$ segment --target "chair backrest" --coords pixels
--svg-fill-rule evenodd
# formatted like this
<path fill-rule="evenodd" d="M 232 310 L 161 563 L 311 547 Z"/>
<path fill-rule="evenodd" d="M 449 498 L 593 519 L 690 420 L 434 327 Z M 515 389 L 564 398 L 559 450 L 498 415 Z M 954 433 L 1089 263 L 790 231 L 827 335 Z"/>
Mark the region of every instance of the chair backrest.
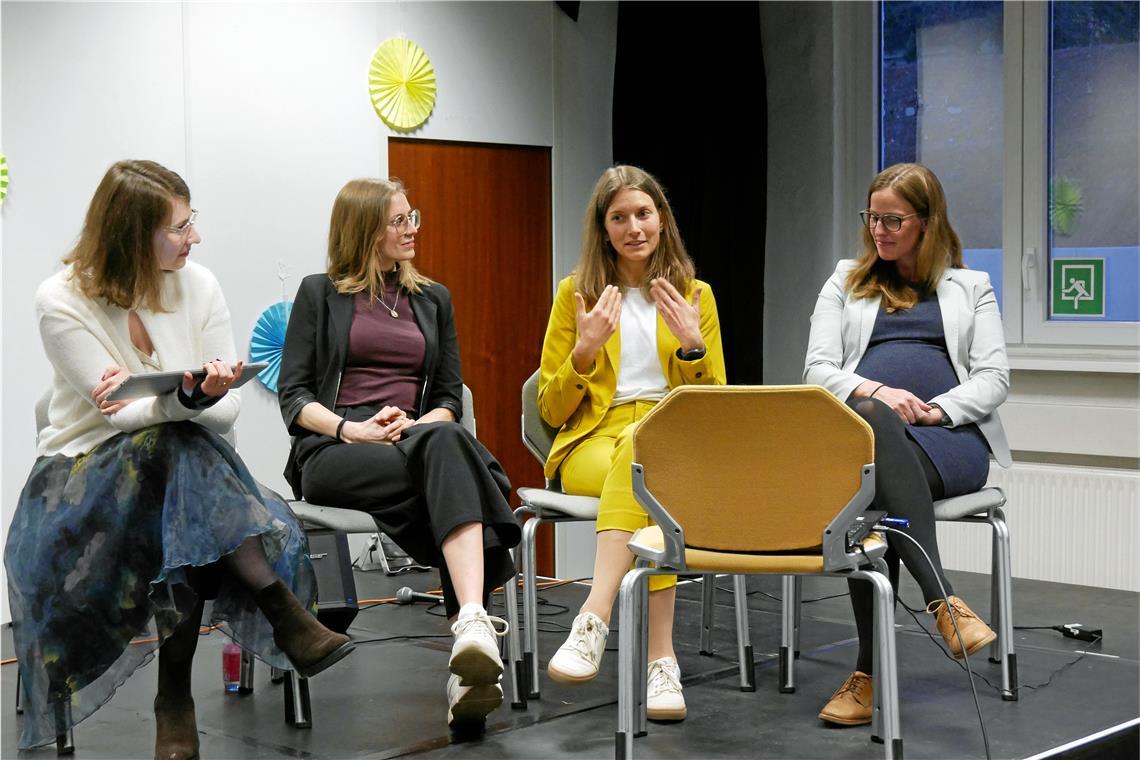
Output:
<path fill-rule="evenodd" d="M 463 383 L 462 390 L 462 416 L 459 423 L 474 437 L 476 437 L 476 422 L 474 413 L 473 396 L 471 390 Z"/>
<path fill-rule="evenodd" d="M 683 386 L 674 390 L 642 419 L 634 432 L 634 462 L 643 469 L 645 490 L 683 530 L 684 546 L 725 552 L 822 552 L 829 526 L 849 510 L 852 518 L 867 506 L 874 453 L 873 433 L 865 421 L 820 386 Z"/>
<path fill-rule="evenodd" d="M 524 445 L 544 466 L 559 429 L 547 424 L 542 418 L 538 408 L 539 371 L 536 370 L 525 382 L 522 388 L 522 436 Z"/>

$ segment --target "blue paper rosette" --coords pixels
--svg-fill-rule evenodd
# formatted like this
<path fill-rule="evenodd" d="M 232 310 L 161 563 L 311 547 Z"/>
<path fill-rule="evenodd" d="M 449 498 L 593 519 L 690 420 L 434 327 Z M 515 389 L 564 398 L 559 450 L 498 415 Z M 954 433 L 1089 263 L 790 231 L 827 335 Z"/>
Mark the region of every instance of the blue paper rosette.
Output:
<path fill-rule="evenodd" d="M 268 366 L 258 374 L 257 378 L 269 391 L 277 392 L 287 325 L 292 306 L 292 302 L 280 302 L 269 307 L 260 315 L 254 326 L 250 342 L 250 361 L 255 362 L 268 361 Z"/>

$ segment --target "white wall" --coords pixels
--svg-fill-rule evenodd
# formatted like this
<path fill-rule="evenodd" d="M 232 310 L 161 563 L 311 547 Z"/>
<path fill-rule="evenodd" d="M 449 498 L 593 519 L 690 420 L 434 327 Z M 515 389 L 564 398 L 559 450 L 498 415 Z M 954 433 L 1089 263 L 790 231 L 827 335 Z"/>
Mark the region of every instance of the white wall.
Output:
<path fill-rule="evenodd" d="M 5 3 L 0 7 L 2 59 L 2 132 L 13 178 L 0 230 L 3 257 L 0 411 L 3 461 L 0 482 L 4 532 L 34 457 L 31 408 L 48 372 L 31 310 L 35 285 L 53 272 L 77 235 L 89 199 L 108 164 L 123 158 L 152 158 L 183 174 L 192 190 L 203 240 L 192 255 L 216 273 L 228 297 L 238 349 L 244 354 L 252 326 L 262 310 L 282 297 L 278 266 L 287 271 L 286 296 L 291 299 L 301 276 L 322 269 L 329 211 L 337 190 L 351 177 L 387 175 L 387 128 L 373 112 L 367 89 L 368 63 L 379 42 L 402 33 L 425 48 L 437 73 L 436 110 L 413 137 L 552 146 L 556 275 L 565 272 L 576 254 L 578 219 L 594 179 L 611 160 L 610 122 L 616 5 L 584 3 L 577 25 L 550 3 L 319 3 L 290 4 L 230 3 Z M 289 443 L 273 396 L 256 384 L 243 391 L 243 411 L 238 426 L 238 450 L 258 480 L 285 493 L 282 470 Z M 5 582 L 0 620 L 8 619 Z"/>

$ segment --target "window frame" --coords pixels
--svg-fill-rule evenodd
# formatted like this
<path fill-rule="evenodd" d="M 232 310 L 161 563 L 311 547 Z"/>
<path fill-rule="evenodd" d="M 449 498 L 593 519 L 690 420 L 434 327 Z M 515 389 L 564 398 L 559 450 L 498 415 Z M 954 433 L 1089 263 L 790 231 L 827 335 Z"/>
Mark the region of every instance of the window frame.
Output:
<path fill-rule="evenodd" d="M 1003 1 L 1003 47 L 1002 246 L 1003 302 L 1001 308 L 1005 335 L 1013 368 L 1072 371 L 1140 372 L 1140 322 L 1079 322 L 1048 319 L 1049 246 L 1047 201 L 1048 176 L 1049 40 L 1050 2 L 1026 3 Z M 883 160 L 880 116 L 884 107 L 879 73 L 882 65 L 881 28 L 883 17 L 882 1 L 874 3 L 872 43 L 874 51 L 874 154 L 879 168 Z"/>

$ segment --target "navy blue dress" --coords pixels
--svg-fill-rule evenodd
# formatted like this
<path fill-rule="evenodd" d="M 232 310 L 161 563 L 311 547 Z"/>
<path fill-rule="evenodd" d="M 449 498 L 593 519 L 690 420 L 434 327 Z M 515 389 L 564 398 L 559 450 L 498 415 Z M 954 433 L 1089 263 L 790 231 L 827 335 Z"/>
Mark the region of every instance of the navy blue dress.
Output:
<path fill-rule="evenodd" d="M 960 384 L 948 354 L 937 294 L 923 295 L 913 308 L 890 313 L 880 307 L 868 347 L 855 372 L 868 379 L 910 392 L 926 402 Z M 977 491 L 986 483 L 989 467 L 989 449 L 984 437 L 973 423 L 952 428 L 907 424 L 907 433 L 923 450 L 935 466 L 943 482 L 945 498 Z"/>

